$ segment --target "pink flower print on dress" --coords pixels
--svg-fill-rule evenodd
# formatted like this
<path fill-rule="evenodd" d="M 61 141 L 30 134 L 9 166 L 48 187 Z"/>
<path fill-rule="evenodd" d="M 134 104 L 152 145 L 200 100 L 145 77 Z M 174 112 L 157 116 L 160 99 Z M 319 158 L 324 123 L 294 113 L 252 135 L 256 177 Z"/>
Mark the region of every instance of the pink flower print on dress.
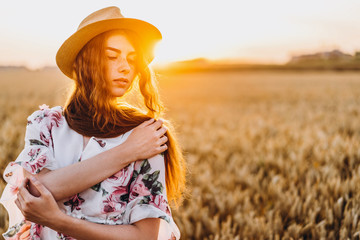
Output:
<path fill-rule="evenodd" d="M 32 240 L 41 240 L 40 235 L 42 231 L 43 227 L 44 226 L 34 223 L 33 223 L 31 227 L 30 232 L 31 234 L 30 235 L 32 236 Z"/>
<path fill-rule="evenodd" d="M 19 228 L 17 228 L 17 232 L 5 232 L 3 236 L 8 240 L 30 240 L 31 238 L 31 223 L 27 221 L 24 220 L 24 221 L 20 223 Z"/>
<path fill-rule="evenodd" d="M 35 120 L 38 124 L 39 123 L 43 120 L 44 116 L 43 114 L 39 115 L 34 118 L 34 122 Z"/>
<path fill-rule="evenodd" d="M 116 203 L 108 200 L 104 200 L 103 203 L 105 203 L 103 210 L 104 213 L 110 213 L 115 211 Z"/>
<path fill-rule="evenodd" d="M 59 127 L 59 126 L 63 119 L 62 120 L 62 115 L 60 111 L 50 111 L 48 114 L 50 120 L 50 124 L 49 129 L 50 129 L 55 126 L 58 127 Z"/>
<path fill-rule="evenodd" d="M 34 149 L 35 148 L 31 149 L 29 153 L 27 154 L 33 159 L 39 154 L 41 149 L 40 148 Z"/>
<path fill-rule="evenodd" d="M 113 198 L 116 202 L 120 202 L 121 201 L 120 197 L 125 194 L 127 194 L 127 190 L 126 187 L 120 186 L 116 187 L 113 188 L 117 189 L 111 193 L 111 194 L 112 200 Z"/>
<path fill-rule="evenodd" d="M 119 201 L 119 200 L 120 197 L 115 194 L 111 194 L 107 199 L 103 201 L 104 205 L 103 209 L 103 213 L 107 213 L 116 212 L 120 213 L 123 212 L 126 206 L 126 203 L 122 201 Z M 116 199 L 117 197 L 118 199 Z"/>
<path fill-rule="evenodd" d="M 40 132 L 40 137 L 41 141 L 45 144 L 44 145 L 48 147 L 50 144 L 50 138 L 47 138 L 44 133 L 45 132 Z"/>
<path fill-rule="evenodd" d="M 143 175 L 141 174 L 139 174 L 136 180 L 136 181 L 133 182 L 130 187 L 130 192 L 129 201 L 133 200 L 134 199 L 139 196 L 147 196 L 151 194 L 150 190 L 146 187 L 142 180 L 143 179 Z"/>
<path fill-rule="evenodd" d="M 76 210 L 80 210 L 81 208 L 80 209 L 81 204 L 85 201 L 79 194 L 77 194 L 73 196 L 66 202 L 64 202 L 64 205 L 67 206 L 71 206 L 71 212 L 76 209 Z"/>
<path fill-rule="evenodd" d="M 167 200 L 165 198 L 163 195 L 151 195 L 151 202 L 150 200 L 149 204 L 152 205 L 166 213 L 166 214 L 170 216 L 170 211 Z"/>
<path fill-rule="evenodd" d="M 24 168 L 32 173 L 36 173 L 40 172 L 40 171 L 45 165 L 47 161 L 47 157 L 44 155 L 42 155 L 35 160 L 36 161 L 25 162 L 24 167 Z"/>
<path fill-rule="evenodd" d="M 102 140 L 96 138 L 92 138 L 103 148 L 106 146 L 106 142 Z"/>
<path fill-rule="evenodd" d="M 59 232 L 57 234 L 57 238 L 61 240 L 76 240 L 76 239 L 71 237 L 71 236 L 66 235 Z"/>
<path fill-rule="evenodd" d="M 107 179 L 105 181 L 116 185 L 117 186 L 127 186 L 133 174 L 133 172 L 130 168 L 129 170 L 129 166 L 124 168 Z"/>

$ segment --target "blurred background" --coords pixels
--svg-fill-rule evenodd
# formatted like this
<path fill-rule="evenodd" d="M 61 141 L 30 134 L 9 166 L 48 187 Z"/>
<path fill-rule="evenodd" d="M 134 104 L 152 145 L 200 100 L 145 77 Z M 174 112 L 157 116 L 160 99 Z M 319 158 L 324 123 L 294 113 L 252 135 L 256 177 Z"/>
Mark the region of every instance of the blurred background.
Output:
<path fill-rule="evenodd" d="M 106 6 L 118 6 L 125 17 L 137 18 L 150 22 L 162 32 L 163 39 L 157 46 L 152 66 L 157 74 L 162 99 L 167 109 L 165 117 L 174 123 L 187 160 L 189 169 L 188 180 L 189 195 L 180 208 L 173 210 L 174 218 L 182 233 L 182 239 L 360 239 L 360 194 L 359 190 L 360 172 L 360 17 L 360 2 L 355 0 L 338 1 L 332 0 L 274 1 L 212 0 L 183 1 L 145 0 L 132 1 L 110 0 L 105 1 L 85 0 L 72 1 L 19 0 L 0 2 L 0 167 L 2 173 L 9 161 L 14 161 L 24 146 L 26 117 L 45 103 L 51 107 L 64 104 L 72 82 L 56 68 L 55 55 L 62 42 L 77 30 L 78 24 L 90 13 Z M 7 213 L 2 207 L 0 213 L 1 234 L 8 228 Z M 2 190 L 6 183 L 2 180 L 0 185 Z"/>

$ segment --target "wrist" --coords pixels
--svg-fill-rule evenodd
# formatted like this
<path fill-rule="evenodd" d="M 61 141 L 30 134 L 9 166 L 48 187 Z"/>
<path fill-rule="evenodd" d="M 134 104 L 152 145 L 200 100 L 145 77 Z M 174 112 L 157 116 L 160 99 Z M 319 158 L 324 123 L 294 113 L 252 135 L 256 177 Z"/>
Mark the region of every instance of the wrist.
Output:
<path fill-rule="evenodd" d="M 56 231 L 61 232 L 62 232 L 65 226 L 69 224 L 69 218 L 71 218 L 71 217 L 67 215 L 63 212 L 60 210 L 59 209 L 59 213 L 55 214 L 54 215 L 46 226 Z"/>
<path fill-rule="evenodd" d="M 114 148 L 109 150 L 110 157 L 112 160 L 119 163 L 119 166 L 123 167 L 137 160 L 137 158 L 135 153 L 125 142 Z"/>

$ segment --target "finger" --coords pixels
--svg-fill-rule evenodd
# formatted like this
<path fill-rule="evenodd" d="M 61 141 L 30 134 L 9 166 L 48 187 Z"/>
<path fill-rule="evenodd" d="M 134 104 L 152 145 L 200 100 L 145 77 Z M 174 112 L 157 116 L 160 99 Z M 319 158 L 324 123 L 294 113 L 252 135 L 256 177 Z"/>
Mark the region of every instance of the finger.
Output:
<path fill-rule="evenodd" d="M 161 137 L 160 140 L 160 145 L 161 145 L 165 144 L 168 140 L 168 139 L 165 135 Z"/>
<path fill-rule="evenodd" d="M 17 198 L 15 201 L 16 206 L 17 206 L 22 213 L 23 213 L 23 211 L 22 204 L 21 204 L 19 199 Z"/>
<path fill-rule="evenodd" d="M 28 192 L 27 185 L 29 181 L 28 177 L 27 179 L 26 177 L 22 182 L 20 186 L 19 187 L 19 192 L 18 190 L 19 195 L 21 195 L 23 199 L 27 199 L 32 196 L 32 195 Z"/>
<path fill-rule="evenodd" d="M 163 146 L 162 144 L 159 148 L 159 153 L 161 153 L 167 150 L 168 148 L 168 147 L 165 143 Z"/>
<path fill-rule="evenodd" d="M 145 121 L 137 126 L 137 127 L 141 127 L 139 128 L 147 126 L 154 122 L 155 120 L 156 119 L 152 118 L 150 119 L 146 121 Z"/>
<path fill-rule="evenodd" d="M 22 182 L 21 181 L 20 187 L 22 188 L 26 188 L 29 182 L 29 180 L 26 176 Z"/>
<path fill-rule="evenodd" d="M 24 202 L 24 199 L 21 194 L 18 193 L 17 195 L 17 199 L 22 203 Z"/>
<path fill-rule="evenodd" d="M 157 132 L 158 136 L 162 136 L 167 132 L 167 128 L 164 126 L 163 126 L 157 130 Z"/>
<path fill-rule="evenodd" d="M 31 177 L 30 181 L 43 197 L 44 196 L 51 194 L 49 190 L 37 179 L 35 177 Z"/>
<path fill-rule="evenodd" d="M 24 200 L 20 194 L 17 194 L 17 198 L 15 199 L 15 203 L 17 206 L 21 211 L 23 214 L 23 207 L 25 203 L 24 204 Z"/>
<path fill-rule="evenodd" d="M 158 119 L 158 120 L 150 125 L 156 130 L 158 129 L 162 126 L 163 122 L 161 119 Z"/>

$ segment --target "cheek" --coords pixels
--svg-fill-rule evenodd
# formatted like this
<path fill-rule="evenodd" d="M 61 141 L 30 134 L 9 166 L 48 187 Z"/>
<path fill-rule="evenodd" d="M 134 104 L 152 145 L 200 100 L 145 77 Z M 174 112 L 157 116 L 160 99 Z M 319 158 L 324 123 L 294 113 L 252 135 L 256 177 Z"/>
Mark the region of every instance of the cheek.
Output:
<path fill-rule="evenodd" d="M 131 72 L 132 80 L 137 74 L 136 67 L 134 66 L 132 66 L 131 68 Z"/>
<path fill-rule="evenodd" d="M 111 79 L 114 75 L 116 68 L 115 70 L 115 65 L 111 63 L 108 63 L 107 68 L 107 77 Z"/>

